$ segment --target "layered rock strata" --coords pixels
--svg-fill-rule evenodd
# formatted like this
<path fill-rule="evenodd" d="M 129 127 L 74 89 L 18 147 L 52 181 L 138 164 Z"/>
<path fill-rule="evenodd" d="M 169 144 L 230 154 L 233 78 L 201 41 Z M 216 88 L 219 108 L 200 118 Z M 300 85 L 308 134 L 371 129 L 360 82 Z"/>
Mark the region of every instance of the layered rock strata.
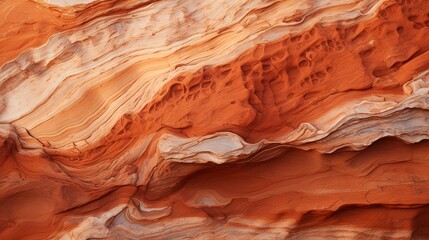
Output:
<path fill-rule="evenodd" d="M 350 239 L 429 239 L 429 28 L 429 2 L 424 0 L 314 0 L 310 1 L 242 0 L 233 1 L 79 0 L 3 0 L 0 5 L 0 113 L 0 239 Z"/>

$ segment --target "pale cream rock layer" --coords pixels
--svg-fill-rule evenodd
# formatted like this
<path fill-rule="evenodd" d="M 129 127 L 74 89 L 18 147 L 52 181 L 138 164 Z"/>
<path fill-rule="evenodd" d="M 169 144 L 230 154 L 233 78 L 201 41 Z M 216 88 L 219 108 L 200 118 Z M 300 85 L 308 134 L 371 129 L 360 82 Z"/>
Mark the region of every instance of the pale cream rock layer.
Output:
<path fill-rule="evenodd" d="M 64 7 L 76 5 L 81 4 L 88 4 L 93 2 L 97 2 L 97 0 L 40 0 L 38 1 L 43 1 L 49 4 L 57 6 Z"/>

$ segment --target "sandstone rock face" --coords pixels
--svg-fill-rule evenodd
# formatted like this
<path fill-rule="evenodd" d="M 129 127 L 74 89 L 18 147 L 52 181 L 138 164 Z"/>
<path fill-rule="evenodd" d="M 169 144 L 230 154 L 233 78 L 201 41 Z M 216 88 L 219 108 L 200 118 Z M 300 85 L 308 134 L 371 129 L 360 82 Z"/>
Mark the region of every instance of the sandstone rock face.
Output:
<path fill-rule="evenodd" d="M 429 239 L 429 0 L 206 0 L 1 0 L 0 5 L 0 223 L 0 239 L 352 239 Z"/>

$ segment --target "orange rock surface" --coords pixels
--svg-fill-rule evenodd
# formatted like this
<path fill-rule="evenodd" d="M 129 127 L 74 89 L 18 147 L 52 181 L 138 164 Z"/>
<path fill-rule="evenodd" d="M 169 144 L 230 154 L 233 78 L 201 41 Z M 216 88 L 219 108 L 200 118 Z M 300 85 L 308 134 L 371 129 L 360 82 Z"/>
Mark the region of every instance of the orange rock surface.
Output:
<path fill-rule="evenodd" d="M 3 0 L 0 5 L 0 127 L 0 239 L 429 239 L 429 2 L 424 0 L 317 0 L 305 1 L 289 0 L 185 1 L 121 0 Z"/>

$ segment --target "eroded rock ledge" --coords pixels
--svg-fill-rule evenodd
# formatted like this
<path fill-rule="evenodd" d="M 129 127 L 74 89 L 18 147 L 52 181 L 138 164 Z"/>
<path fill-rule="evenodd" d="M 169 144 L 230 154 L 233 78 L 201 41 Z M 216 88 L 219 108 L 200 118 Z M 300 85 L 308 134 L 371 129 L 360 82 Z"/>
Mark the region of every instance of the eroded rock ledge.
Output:
<path fill-rule="evenodd" d="M 5 0 L 0 5 L 3 19 L 0 23 L 0 225 L 0 239 L 371 239 L 429 239 L 429 154 L 429 2 L 422 0 L 261 1 L 237 1 L 45 0 Z"/>

